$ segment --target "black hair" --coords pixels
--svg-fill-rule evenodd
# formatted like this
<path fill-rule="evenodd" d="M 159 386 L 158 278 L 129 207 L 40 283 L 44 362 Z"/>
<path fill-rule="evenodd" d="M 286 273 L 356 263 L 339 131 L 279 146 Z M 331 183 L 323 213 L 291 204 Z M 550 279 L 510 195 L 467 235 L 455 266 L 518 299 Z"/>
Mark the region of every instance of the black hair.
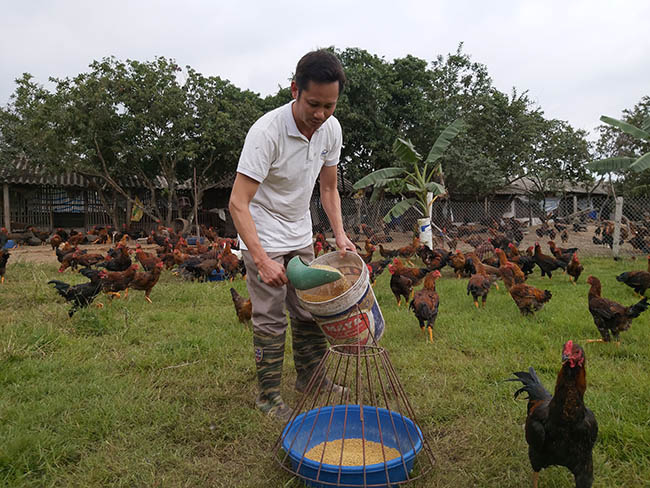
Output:
<path fill-rule="evenodd" d="M 339 95 L 341 95 L 344 89 L 346 79 L 341 62 L 331 51 L 324 49 L 319 49 L 305 54 L 299 61 L 296 68 L 295 79 L 299 94 L 308 87 L 310 81 L 318 83 L 329 83 L 338 81 L 339 85 Z"/>

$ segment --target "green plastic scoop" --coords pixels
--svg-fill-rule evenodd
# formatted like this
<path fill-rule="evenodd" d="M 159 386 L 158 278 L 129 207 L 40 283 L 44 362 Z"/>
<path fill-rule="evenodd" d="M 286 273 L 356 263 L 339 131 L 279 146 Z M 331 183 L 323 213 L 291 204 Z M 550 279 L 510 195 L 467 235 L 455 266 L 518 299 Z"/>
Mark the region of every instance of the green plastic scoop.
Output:
<path fill-rule="evenodd" d="M 333 271 L 311 267 L 298 256 L 294 256 L 289 262 L 286 269 L 286 274 L 288 279 L 295 288 L 301 290 L 306 290 L 330 283 L 340 279 L 344 276 L 338 271 Z"/>

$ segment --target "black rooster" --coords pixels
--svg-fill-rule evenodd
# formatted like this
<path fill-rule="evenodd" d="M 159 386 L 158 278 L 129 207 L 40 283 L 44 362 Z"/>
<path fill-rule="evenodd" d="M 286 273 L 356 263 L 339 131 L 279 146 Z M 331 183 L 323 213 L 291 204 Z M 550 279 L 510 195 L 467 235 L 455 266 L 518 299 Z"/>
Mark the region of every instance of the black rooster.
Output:
<path fill-rule="evenodd" d="M 593 471 L 592 450 L 597 438 L 598 426 L 593 412 L 585 406 L 583 399 L 586 389 L 585 355 L 583 348 L 569 340 L 564 346 L 562 356 L 562 367 L 558 375 L 553 396 L 544 388 L 532 367 L 526 372 L 515 372 L 516 377 L 507 381 L 521 381 L 524 386 L 515 392 L 515 398 L 523 392 L 529 393 L 525 431 L 526 440 L 529 446 L 528 452 L 533 472 L 533 487 L 537 488 L 539 473 L 541 469 L 554 465 L 564 466 L 574 474 L 576 488 L 591 488 L 593 481 Z"/>

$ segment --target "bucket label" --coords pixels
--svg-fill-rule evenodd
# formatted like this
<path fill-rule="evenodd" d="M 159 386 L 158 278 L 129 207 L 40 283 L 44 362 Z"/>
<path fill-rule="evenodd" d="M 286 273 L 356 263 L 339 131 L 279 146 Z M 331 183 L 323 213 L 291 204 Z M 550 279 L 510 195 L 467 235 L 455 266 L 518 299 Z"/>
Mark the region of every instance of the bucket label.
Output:
<path fill-rule="evenodd" d="M 337 340 L 344 339 L 342 340 L 349 339 L 359 336 L 367 330 L 368 316 L 366 313 L 360 313 L 346 318 L 342 320 L 322 324 L 322 327 L 325 334 Z"/>

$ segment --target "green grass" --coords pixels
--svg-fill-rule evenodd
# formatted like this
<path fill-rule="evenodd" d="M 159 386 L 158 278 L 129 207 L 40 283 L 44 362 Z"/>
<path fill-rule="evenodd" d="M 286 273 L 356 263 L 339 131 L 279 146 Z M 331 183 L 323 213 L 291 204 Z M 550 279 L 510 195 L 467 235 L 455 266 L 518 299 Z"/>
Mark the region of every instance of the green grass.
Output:
<path fill-rule="evenodd" d="M 20 487 L 215 487 L 300 486 L 299 482 L 277 466 L 270 453 L 281 426 L 252 409 L 256 387 L 251 332 L 237 322 L 226 283 L 186 283 L 166 272 L 152 294 L 153 306 L 145 302 L 140 291 L 103 309 L 89 308 L 68 319 L 67 307 L 46 282 L 59 277 L 55 267 L 10 263 L 0 297 L 0 485 Z M 424 487 L 521 487 L 529 484 L 530 470 L 523 430 L 526 402 L 512 399 L 516 384 L 502 381 L 514 372 L 534 366 L 547 388 L 552 390 L 560 362 L 562 343 L 571 338 L 586 349 L 588 376 L 587 404 L 595 413 L 601 428 L 595 450 L 595 487 L 646 487 L 650 478 L 650 313 L 642 315 L 622 337 L 622 345 L 585 344 L 585 339 L 599 337 L 587 308 L 586 275 L 600 276 L 605 296 L 629 305 L 636 300 L 631 290 L 613 279 L 620 271 L 644 268 L 644 262 L 585 259 L 585 273 L 576 287 L 561 274 L 543 282 L 538 271 L 528 282 L 551 290 L 554 298 L 533 318 L 522 317 L 504 288 L 491 291 L 485 310 L 476 310 L 466 292 L 466 280 L 456 280 L 447 268 L 437 286 L 442 301 L 432 344 L 426 344 L 412 312 L 397 308 L 384 272 L 374 289 L 388 325 L 381 344 L 386 348 L 432 448 L 437 463 L 430 476 L 409 486 Z M 562 467 L 543 470 L 539 487 L 573 487 L 572 475 Z M 285 363 L 284 396 L 293 405 L 299 398 L 290 388 L 295 377 L 288 341 Z M 66 273 L 63 278 L 71 282 L 85 281 L 82 276 Z M 245 293 L 245 283 L 239 279 L 233 286 Z"/>

